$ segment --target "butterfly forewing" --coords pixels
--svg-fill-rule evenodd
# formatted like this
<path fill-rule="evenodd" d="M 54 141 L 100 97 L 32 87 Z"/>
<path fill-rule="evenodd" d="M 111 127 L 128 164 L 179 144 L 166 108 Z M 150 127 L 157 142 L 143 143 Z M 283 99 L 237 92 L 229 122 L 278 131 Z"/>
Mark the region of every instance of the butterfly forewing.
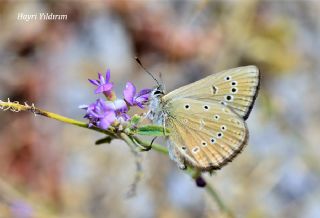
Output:
<path fill-rule="evenodd" d="M 220 72 L 207 77 L 198 81 L 182 87 L 171 92 L 164 96 L 163 98 L 165 102 L 173 99 L 182 98 L 188 98 L 200 100 L 207 102 L 218 103 L 232 108 L 234 112 L 246 120 L 252 108 L 254 101 L 256 97 L 259 86 L 259 73 L 258 69 L 254 66 L 247 66 L 232 69 Z"/>
<path fill-rule="evenodd" d="M 226 106 L 217 103 L 187 98 L 178 98 L 168 102 L 167 109 L 168 116 L 166 120 L 166 126 L 171 129 L 171 134 L 169 138 L 170 142 L 174 145 L 175 152 L 181 155 L 186 162 L 199 169 L 206 170 L 218 169 L 230 161 L 240 152 L 247 141 L 248 137 L 248 132 L 244 120 Z"/>

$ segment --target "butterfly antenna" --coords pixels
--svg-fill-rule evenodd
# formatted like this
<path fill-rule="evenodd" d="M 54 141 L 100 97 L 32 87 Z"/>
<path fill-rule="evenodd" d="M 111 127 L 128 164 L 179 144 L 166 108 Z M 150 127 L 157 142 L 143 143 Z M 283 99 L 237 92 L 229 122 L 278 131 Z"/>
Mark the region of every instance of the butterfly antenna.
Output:
<path fill-rule="evenodd" d="M 142 68 L 143 69 L 144 69 L 146 73 L 148 73 L 156 82 L 160 87 L 160 84 L 158 80 L 143 66 L 139 58 L 137 57 L 135 57 L 135 59 L 137 62 Z"/>

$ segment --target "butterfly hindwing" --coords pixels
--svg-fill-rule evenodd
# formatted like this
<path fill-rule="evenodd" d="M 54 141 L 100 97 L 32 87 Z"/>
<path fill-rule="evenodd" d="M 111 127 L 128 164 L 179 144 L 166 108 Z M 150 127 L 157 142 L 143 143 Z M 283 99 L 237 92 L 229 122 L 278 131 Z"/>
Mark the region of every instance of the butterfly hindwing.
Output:
<path fill-rule="evenodd" d="M 180 99 L 175 99 L 168 103 L 167 108 L 167 112 L 168 116 L 165 125 L 171 129 L 171 133 L 169 139 L 175 150 L 171 151 L 182 157 L 174 159 L 183 159 L 189 164 L 199 169 L 206 170 L 219 169 L 234 158 L 242 149 L 246 143 L 248 138 L 248 132 L 244 120 L 235 113 L 229 108 L 221 104 L 192 99 L 190 98 L 178 98 Z"/>
<path fill-rule="evenodd" d="M 184 86 L 169 93 L 163 97 L 164 101 L 170 101 L 171 99 L 182 98 L 188 98 L 205 101 L 206 102 L 219 103 L 232 108 L 234 112 L 245 119 L 248 117 L 254 103 L 257 93 L 259 86 L 259 72 L 256 66 L 247 66 L 245 67 L 241 67 L 228 70 L 217 73 L 185 86 Z"/>

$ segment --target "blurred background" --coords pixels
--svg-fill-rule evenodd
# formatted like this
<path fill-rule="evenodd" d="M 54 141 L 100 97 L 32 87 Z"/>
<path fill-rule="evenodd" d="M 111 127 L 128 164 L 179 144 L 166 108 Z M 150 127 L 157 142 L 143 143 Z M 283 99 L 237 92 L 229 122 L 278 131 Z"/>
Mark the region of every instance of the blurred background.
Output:
<path fill-rule="evenodd" d="M 320 138 L 319 134 L 320 124 L 320 22 L 319 18 L 320 6 L 319 1 L 257 1 L 230 1 L 162 0 L 156 1 L 132 0 L 56 1 L 12 1 L 0 0 L 0 99 L 33 103 L 40 108 L 81 120 L 84 114 L 77 106 L 95 101 L 94 88 L 86 78 L 97 78 L 97 73 L 111 69 L 111 78 L 120 97 L 126 81 L 131 81 L 139 88 L 153 87 L 155 83 L 135 62 L 134 57 L 138 56 L 148 70 L 157 75 L 160 71 L 167 90 L 174 89 L 221 70 L 251 64 L 258 66 L 262 76 L 262 86 L 255 106 L 248 120 L 250 132 L 250 143 L 234 161 L 212 176 L 206 175 L 207 181 L 214 186 L 217 192 L 236 217 L 296 217 L 315 218 L 320 217 Z M 135 158 L 126 144 L 118 140 L 97 147 L 93 143 L 104 136 L 93 131 L 79 128 L 28 113 L 1 112 L 0 118 L 0 218 L 45 218 L 50 217 L 91 218 L 120 217 L 158 218 L 193 217 L 226 217 L 203 189 L 196 187 L 193 180 L 176 166 L 168 157 L 155 151 L 142 153 L 140 159 L 144 176 L 135 184 L 136 170 Z M 17 20 L 18 14 L 38 14 L 43 12 L 67 16 L 67 20 Z"/>

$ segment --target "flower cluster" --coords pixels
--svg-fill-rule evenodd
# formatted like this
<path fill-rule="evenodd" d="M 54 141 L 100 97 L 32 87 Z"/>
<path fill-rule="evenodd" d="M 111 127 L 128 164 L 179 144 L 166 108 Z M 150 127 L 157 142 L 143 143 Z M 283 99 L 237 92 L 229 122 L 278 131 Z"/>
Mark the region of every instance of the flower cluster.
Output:
<path fill-rule="evenodd" d="M 137 106 L 144 109 L 144 105 L 149 101 L 149 96 L 152 89 L 143 89 L 137 93 L 136 88 L 131 82 L 127 82 L 126 86 L 123 92 L 124 99 L 117 99 L 115 94 L 113 90 L 114 84 L 110 80 L 110 70 L 107 70 L 105 77 L 100 73 L 98 73 L 98 80 L 89 79 L 89 82 L 96 86 L 95 94 L 104 94 L 107 100 L 99 98 L 93 104 L 81 106 L 81 108 L 86 110 L 85 118 L 89 119 L 89 126 L 96 126 L 103 129 L 107 129 L 111 125 L 115 126 L 124 123 L 130 119 L 130 117 L 127 113 L 132 106 Z"/>

